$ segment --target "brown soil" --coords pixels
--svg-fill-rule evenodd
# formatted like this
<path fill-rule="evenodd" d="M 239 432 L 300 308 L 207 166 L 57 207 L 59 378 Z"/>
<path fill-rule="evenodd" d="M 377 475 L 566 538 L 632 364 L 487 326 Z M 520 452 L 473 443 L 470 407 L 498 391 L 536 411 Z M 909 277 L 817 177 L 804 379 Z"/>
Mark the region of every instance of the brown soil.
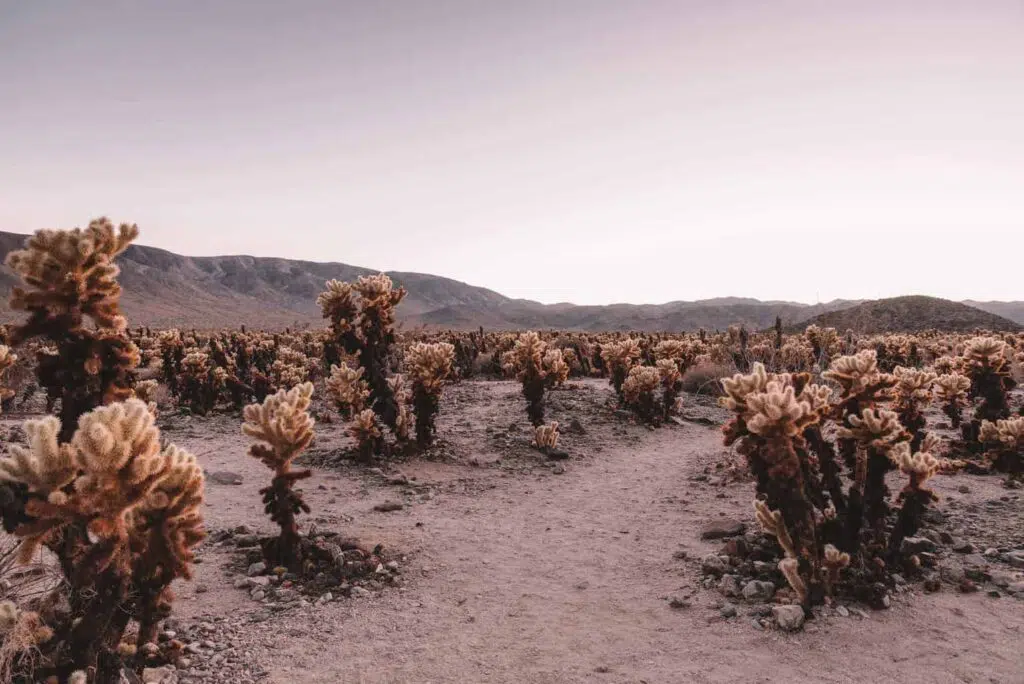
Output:
<path fill-rule="evenodd" d="M 528 446 L 530 432 L 518 386 L 510 382 L 466 382 L 447 389 L 439 423 L 441 444 L 428 458 L 404 461 L 375 471 L 348 463 L 320 466 L 302 488 L 314 512 L 303 521 L 399 553 L 402 586 L 388 586 L 366 598 L 338 598 L 322 605 L 267 606 L 234 587 L 238 550 L 224 544 L 205 544 L 195 583 L 181 585 L 175 611 L 177 632 L 215 642 L 178 673 L 182 681 L 350 683 L 403 682 L 658 683 L 681 682 L 1021 682 L 1024 602 L 1009 595 L 959 594 L 948 586 L 931 595 L 915 589 L 896 595 L 890 610 L 820 617 L 794 635 L 756 626 L 745 601 L 738 600 L 739 617 L 720 617 L 721 596 L 701 586 L 700 558 L 721 549 L 721 542 L 700 540 L 702 525 L 725 516 L 752 522 L 750 481 L 716 475 L 715 465 L 732 462 L 717 429 L 698 421 L 721 417 L 691 396 L 684 399 L 686 420 L 654 431 L 631 423 L 606 405 L 611 393 L 603 381 L 584 381 L 550 396 L 549 415 L 562 423 L 563 446 L 573 457 L 555 465 Z M 244 525 L 270 533 L 257 493 L 268 478 L 263 466 L 246 455 L 237 417 L 189 418 L 167 416 L 164 436 L 197 453 L 210 472 L 230 471 L 241 476 L 241 485 L 208 483 L 207 521 L 212 530 Z M 1024 510 L 998 478 L 960 475 L 937 484 L 951 518 L 1001 499 L 999 538 L 975 542 L 1021 549 Z M 318 425 L 318 441 L 310 461 L 328 463 L 345 449 L 342 424 Z M 395 512 L 377 512 L 374 507 L 387 501 L 405 504 Z M 580 420 L 584 435 L 567 430 L 572 418 Z"/>

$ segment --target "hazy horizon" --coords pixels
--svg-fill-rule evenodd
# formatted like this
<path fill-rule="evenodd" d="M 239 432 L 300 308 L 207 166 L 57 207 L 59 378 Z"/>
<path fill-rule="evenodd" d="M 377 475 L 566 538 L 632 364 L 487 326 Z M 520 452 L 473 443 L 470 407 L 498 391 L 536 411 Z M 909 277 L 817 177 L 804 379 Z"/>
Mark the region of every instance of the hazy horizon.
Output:
<path fill-rule="evenodd" d="M 1024 242 L 1024 4 L 1017 2 L 872 2 L 840 6 L 809 2 L 582 1 L 497 3 L 459 1 L 354 3 L 346 2 L 17 2 L 0 0 L 0 229 L 17 232 L 82 225 L 97 215 L 140 224 L 141 243 L 192 256 L 251 254 L 436 274 L 523 299 L 581 304 L 656 303 L 732 296 L 804 302 L 925 294 L 957 300 L 1024 300 L 1014 267 Z"/>

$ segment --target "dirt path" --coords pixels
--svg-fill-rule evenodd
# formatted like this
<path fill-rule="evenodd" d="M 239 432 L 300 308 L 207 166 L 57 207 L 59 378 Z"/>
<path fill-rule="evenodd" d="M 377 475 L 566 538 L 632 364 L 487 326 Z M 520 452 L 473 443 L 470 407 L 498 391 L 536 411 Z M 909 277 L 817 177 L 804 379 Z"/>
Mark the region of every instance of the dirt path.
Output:
<path fill-rule="evenodd" d="M 449 401 L 463 401 L 458 415 L 441 419 L 442 435 L 457 455 L 455 462 L 411 462 L 400 468 L 422 486 L 404 497 L 411 505 L 394 513 L 374 513 L 373 504 L 403 496 L 379 477 L 321 470 L 304 486 L 318 522 L 371 543 L 382 542 L 409 554 L 403 568 L 406 586 L 368 599 L 347 599 L 290 611 L 245 629 L 253 661 L 262 664 L 269 682 L 471 682 L 476 683 L 669 682 L 1024 682 L 1024 602 L 947 593 L 915 596 L 869 616 L 818 620 L 803 633 L 792 635 L 755 629 L 741 604 L 739 619 L 720 619 L 714 592 L 698 588 L 697 563 L 673 558 L 681 548 L 694 560 L 718 548 L 698 539 L 701 524 L 720 515 L 749 517 L 750 483 L 718 488 L 690 480 L 721 447 L 719 431 L 693 423 L 651 431 L 606 420 L 570 398 L 568 406 L 588 428 L 586 437 L 565 436 L 565 446 L 576 456 L 559 476 L 530 455 L 511 457 L 512 467 L 495 466 L 487 428 L 504 429 L 512 420 L 526 426 L 515 386 L 509 383 L 464 383 Z M 265 478 L 260 465 L 242 457 L 245 447 L 234 422 L 196 422 L 167 432 L 173 440 L 197 451 L 210 471 L 231 470 L 244 476 L 241 486 L 210 485 L 208 521 L 213 528 L 245 524 L 265 530 L 256 492 Z M 209 549 L 195 585 L 183 587 L 176 614 L 196 619 L 205 614 L 243 616 L 260 607 L 228 584 L 221 567 L 229 552 Z M 693 593 L 691 608 L 671 609 L 666 598 Z M 341 428 L 324 425 L 322 441 L 328 444 Z M 587 384 L 582 392 L 600 395 L 604 386 Z M 475 458 L 483 468 L 465 464 Z"/>

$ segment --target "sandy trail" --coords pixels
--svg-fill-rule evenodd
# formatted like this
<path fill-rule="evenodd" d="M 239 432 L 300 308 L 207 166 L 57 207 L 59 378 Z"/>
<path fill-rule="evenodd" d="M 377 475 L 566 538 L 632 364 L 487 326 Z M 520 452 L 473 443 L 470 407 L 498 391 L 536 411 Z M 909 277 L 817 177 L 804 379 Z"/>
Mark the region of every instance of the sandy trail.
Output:
<path fill-rule="evenodd" d="M 320 470 L 304 485 L 317 523 L 373 543 L 380 542 L 408 553 L 403 569 L 407 585 L 368 599 L 348 599 L 291 611 L 245 629 L 269 682 L 475 682 L 486 683 L 649 682 L 1006 682 L 1024 682 L 1024 603 L 944 592 L 901 599 L 888 611 L 816 621 L 803 633 L 790 635 L 754 628 L 741 602 L 739 619 L 723 620 L 716 609 L 717 593 L 698 588 L 700 557 L 719 547 L 699 540 L 700 525 L 722 514 L 749 519 L 750 482 L 717 487 L 691 480 L 722 447 L 719 431 L 695 423 L 652 430 L 607 419 L 594 407 L 607 391 L 603 384 L 585 383 L 580 391 L 593 400 L 589 409 L 571 398 L 568 407 L 587 427 L 586 437 L 565 436 L 565 446 L 576 456 L 558 476 L 535 455 L 512 458 L 514 468 L 498 467 L 484 427 L 503 429 L 512 420 L 526 426 L 516 384 L 464 382 L 448 401 L 461 401 L 459 413 L 442 415 L 441 434 L 459 457 L 443 462 L 413 461 L 400 468 L 424 487 L 404 498 L 412 504 L 394 513 L 373 512 L 373 504 L 402 497 L 401 489 L 356 469 Z M 244 476 L 242 486 L 210 486 L 208 522 L 214 528 L 245 524 L 267 530 L 256 492 L 266 479 L 261 465 L 246 458 L 236 422 L 226 419 L 192 420 L 193 428 L 174 427 L 167 436 L 200 453 L 209 471 L 231 470 Z M 182 587 L 176 615 L 228 614 L 242 618 L 260 607 L 231 586 L 221 567 L 230 552 L 208 548 L 196 582 L 208 590 L 198 595 L 194 585 Z M 666 598 L 694 593 L 690 608 L 670 609 Z M 329 445 L 342 429 L 338 425 L 321 427 L 321 442 Z M 554 417 L 569 420 L 555 399 Z M 688 551 L 687 561 L 673 558 L 677 550 Z M 473 457 L 485 466 L 466 465 Z"/>

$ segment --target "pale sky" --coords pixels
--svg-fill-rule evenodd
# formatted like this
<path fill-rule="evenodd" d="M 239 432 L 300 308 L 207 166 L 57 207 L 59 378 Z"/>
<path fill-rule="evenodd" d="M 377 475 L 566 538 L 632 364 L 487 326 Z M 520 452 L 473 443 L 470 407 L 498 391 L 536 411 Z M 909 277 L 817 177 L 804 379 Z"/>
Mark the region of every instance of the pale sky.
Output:
<path fill-rule="evenodd" d="M 925 294 L 960 299 L 1024 299 L 1024 2 L 974 0 L 757 2 L 720 0 L 420 0 L 296 1 L 0 0 L 0 229 L 25 232 L 44 227 L 73 227 L 101 214 L 141 225 L 141 242 L 190 255 L 245 254 L 343 262 L 373 268 L 433 273 L 544 302 L 649 303 L 733 295 L 804 301 Z"/>

